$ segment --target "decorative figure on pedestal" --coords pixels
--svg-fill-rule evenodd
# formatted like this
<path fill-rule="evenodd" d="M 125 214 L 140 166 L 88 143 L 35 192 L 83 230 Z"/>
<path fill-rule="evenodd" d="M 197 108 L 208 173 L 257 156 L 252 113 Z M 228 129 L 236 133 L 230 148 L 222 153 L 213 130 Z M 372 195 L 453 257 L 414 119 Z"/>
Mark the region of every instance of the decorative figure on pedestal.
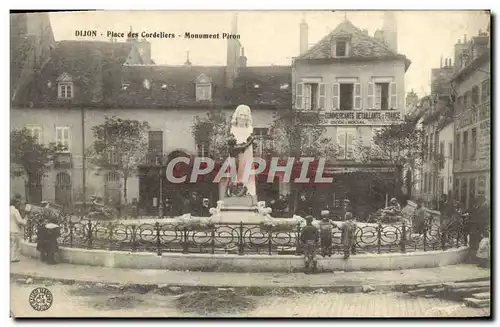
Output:
<path fill-rule="evenodd" d="M 245 171 L 250 169 L 253 170 L 253 130 L 251 112 L 250 108 L 245 105 L 239 105 L 233 114 L 231 121 L 230 135 L 228 141 L 230 156 L 235 158 L 236 166 L 237 170 L 236 175 L 236 181 L 230 181 L 227 188 L 226 193 L 227 196 L 235 196 L 240 197 L 248 195 L 254 197 L 256 196 L 256 191 L 255 176 L 250 171 L 245 174 Z"/>

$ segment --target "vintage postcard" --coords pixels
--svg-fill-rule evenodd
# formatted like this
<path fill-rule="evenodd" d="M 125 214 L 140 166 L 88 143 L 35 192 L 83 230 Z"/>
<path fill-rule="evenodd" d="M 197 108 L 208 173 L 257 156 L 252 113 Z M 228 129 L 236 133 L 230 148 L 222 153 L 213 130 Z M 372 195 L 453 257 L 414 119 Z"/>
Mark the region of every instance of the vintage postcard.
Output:
<path fill-rule="evenodd" d="M 406 317 L 490 317 L 491 121 L 491 28 L 489 11 L 332 11 L 111 11 L 10 13 L 10 311 L 12 317 Z"/>

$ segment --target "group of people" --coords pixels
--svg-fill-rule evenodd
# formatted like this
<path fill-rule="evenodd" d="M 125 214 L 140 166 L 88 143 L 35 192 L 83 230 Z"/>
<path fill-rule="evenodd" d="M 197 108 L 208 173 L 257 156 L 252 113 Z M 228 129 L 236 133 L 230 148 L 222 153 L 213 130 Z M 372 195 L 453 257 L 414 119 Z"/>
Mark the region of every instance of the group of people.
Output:
<path fill-rule="evenodd" d="M 57 217 L 53 215 L 43 212 L 37 224 L 37 249 L 40 253 L 40 260 L 48 264 L 57 264 L 56 255 L 59 249 L 57 240 L 60 235 L 60 228 Z M 25 210 L 21 209 L 21 196 L 17 195 L 10 201 L 10 239 L 11 251 L 10 255 L 12 264 L 20 261 L 20 243 L 23 238 L 25 230 L 27 226 L 27 219 L 22 217 L 21 212 Z"/>
<path fill-rule="evenodd" d="M 343 221 L 340 226 L 333 222 L 330 218 L 330 212 L 326 210 L 321 211 L 321 216 L 316 228 L 313 224 L 314 217 L 311 215 L 306 215 L 306 226 L 301 230 L 300 237 L 301 248 L 304 255 L 306 273 L 316 272 L 317 268 L 316 252 L 320 247 L 322 257 L 331 256 L 332 252 L 332 229 L 339 226 L 342 232 L 342 244 L 344 248 L 344 259 L 349 258 L 351 252 L 355 252 L 354 232 L 355 234 L 355 219 L 351 211 L 350 200 L 344 201 L 344 210 L 345 212 Z"/>

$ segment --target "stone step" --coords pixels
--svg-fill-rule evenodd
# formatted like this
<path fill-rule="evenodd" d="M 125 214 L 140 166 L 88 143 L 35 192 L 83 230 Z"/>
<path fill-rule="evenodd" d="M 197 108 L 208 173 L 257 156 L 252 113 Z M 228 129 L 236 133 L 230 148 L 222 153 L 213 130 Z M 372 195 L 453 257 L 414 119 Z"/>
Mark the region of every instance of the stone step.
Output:
<path fill-rule="evenodd" d="M 486 307 L 490 306 L 490 299 L 482 299 L 468 298 L 464 298 L 464 302 L 466 305 L 466 306 L 478 308 Z"/>
<path fill-rule="evenodd" d="M 478 299 L 490 299 L 491 294 L 489 293 L 491 292 L 484 292 L 482 293 L 477 293 L 472 295 L 473 298 Z"/>

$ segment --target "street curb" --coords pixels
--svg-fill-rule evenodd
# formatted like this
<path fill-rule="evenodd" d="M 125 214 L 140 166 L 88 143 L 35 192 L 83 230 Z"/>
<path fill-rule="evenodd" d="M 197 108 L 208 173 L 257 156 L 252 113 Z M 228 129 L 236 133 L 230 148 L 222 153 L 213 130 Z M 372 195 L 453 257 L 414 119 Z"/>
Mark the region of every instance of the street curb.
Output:
<path fill-rule="evenodd" d="M 64 285 L 85 285 L 88 287 L 96 287 L 123 292 L 136 292 L 142 294 L 153 292 L 164 294 L 178 294 L 195 291 L 236 291 L 255 296 L 283 294 L 290 293 L 357 293 L 380 292 L 407 292 L 416 288 L 420 285 L 430 284 L 426 281 L 407 283 L 379 284 L 357 284 L 300 286 L 279 285 L 267 286 L 254 286 L 188 285 L 180 283 L 162 284 L 153 284 L 149 283 L 135 284 L 131 284 L 111 282 L 101 282 L 77 280 L 73 279 L 44 277 L 34 277 L 27 274 L 19 274 L 15 273 L 10 275 L 11 279 L 20 284 L 44 283 L 52 285 L 56 283 Z M 454 282 L 466 282 L 489 281 L 490 277 L 457 280 L 445 280 L 437 282 L 433 280 L 432 284 L 440 284 Z M 27 282 L 30 278 L 32 282 Z"/>

